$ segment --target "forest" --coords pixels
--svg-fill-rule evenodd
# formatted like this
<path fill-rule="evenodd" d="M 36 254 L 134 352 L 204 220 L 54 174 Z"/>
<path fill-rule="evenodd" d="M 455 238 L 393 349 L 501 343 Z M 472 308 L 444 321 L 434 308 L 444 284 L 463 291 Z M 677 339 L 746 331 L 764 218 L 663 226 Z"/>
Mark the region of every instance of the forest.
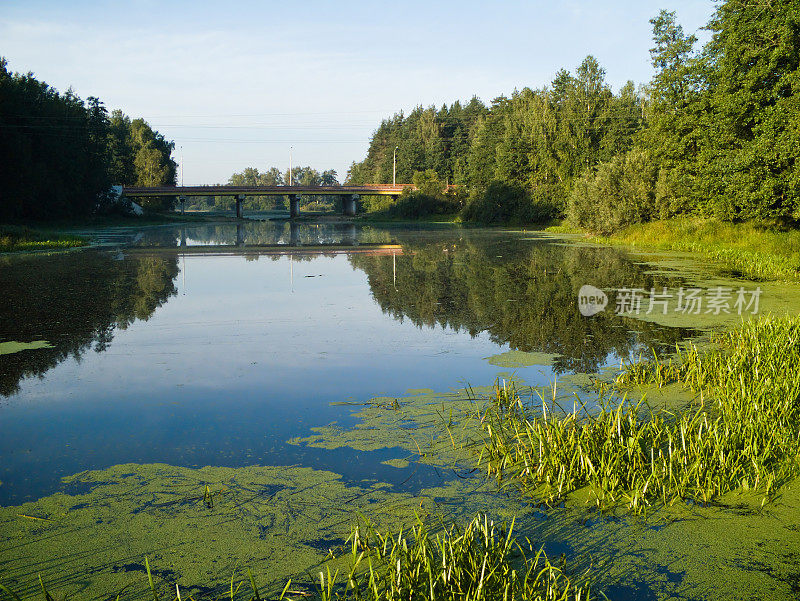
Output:
<path fill-rule="evenodd" d="M 0 201 L 0 221 L 41 221 L 78 218 L 114 210 L 115 206 L 108 192 L 112 184 L 150 186 L 175 185 L 178 164 L 170 157 L 175 145 L 141 119 L 132 119 L 116 109 L 110 115 L 100 99 L 90 96 L 84 101 L 70 89 L 62 94 L 30 74 L 10 73 L 5 59 L 0 58 Z M 172 207 L 173 199 L 152 198 L 142 201 L 147 209 L 168 209 Z"/>
<path fill-rule="evenodd" d="M 792 226 L 800 217 L 800 173 L 796 164 L 800 146 L 800 6 L 792 0 L 726 0 L 720 4 L 708 25 L 710 40 L 700 48 L 696 36 L 685 32 L 673 12 L 663 10 L 651 20 L 653 40 L 650 56 L 655 74 L 649 83 L 637 87 L 631 80 L 615 93 L 605 79 L 605 71 L 594 56 L 587 56 L 573 72 L 558 70 L 549 86 L 536 89 L 525 88 L 492 100 L 488 106 L 475 97 L 465 103 L 415 109 L 383 120 L 372 137 L 367 156 L 348 170 L 347 183 L 390 183 L 395 150 L 398 182 L 411 182 L 416 174 L 431 171 L 442 186 L 455 183 L 470 193 L 460 206 L 444 203 L 442 211 L 460 210 L 463 219 L 484 222 L 543 222 L 562 217 L 574 225 L 601 233 L 611 233 L 626 225 L 681 215 L 697 215 L 729 221 L 753 220 Z M 430 198 L 423 203 L 429 213 Z"/>

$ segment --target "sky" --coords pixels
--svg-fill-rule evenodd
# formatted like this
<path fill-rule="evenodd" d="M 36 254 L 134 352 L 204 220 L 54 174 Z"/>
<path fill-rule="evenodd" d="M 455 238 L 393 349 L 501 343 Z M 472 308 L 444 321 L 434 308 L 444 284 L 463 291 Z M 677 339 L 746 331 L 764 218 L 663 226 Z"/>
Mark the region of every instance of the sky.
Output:
<path fill-rule="evenodd" d="M 109 110 L 120 109 L 133 118 L 142 117 L 177 145 L 173 156 L 182 166 L 185 185 L 225 183 L 230 175 L 247 167 L 288 169 L 290 153 L 293 165 L 336 170 L 342 182 L 351 163 L 364 158 L 371 135 L 382 119 L 414 108 L 469 100 L 474 94 L 486 102 L 517 89 L 547 86 L 560 67 L 573 71 L 586 55 L 593 54 L 606 70 L 608 83 L 616 90 L 628 80 L 645 84 L 653 74 L 648 50 L 652 45 L 650 19 L 663 8 L 676 11 L 683 28 L 704 40 L 709 36 L 702 28 L 714 12 L 714 3 L 704 0 L 596 0 L 505 2 L 470 1 L 324 1 L 284 2 L 130 0 L 126 2 L 2 0 L 0 14 L 0 51 L 11 71 L 30 72 L 62 92 L 71 86 L 80 97 L 98 96 Z"/>

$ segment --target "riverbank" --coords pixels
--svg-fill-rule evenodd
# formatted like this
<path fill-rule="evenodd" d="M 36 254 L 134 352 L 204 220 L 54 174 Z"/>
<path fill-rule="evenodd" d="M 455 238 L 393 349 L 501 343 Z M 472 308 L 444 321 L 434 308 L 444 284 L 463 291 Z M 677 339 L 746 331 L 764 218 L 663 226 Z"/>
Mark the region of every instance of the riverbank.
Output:
<path fill-rule="evenodd" d="M 800 280 L 800 231 L 779 229 L 752 223 L 733 223 L 710 219 L 686 217 L 651 222 L 630 226 L 610 236 L 588 236 L 595 243 L 695 253 L 719 263 L 735 275 L 755 280 Z M 562 226 L 547 229 L 555 233 L 580 233 L 580 230 Z"/>
<path fill-rule="evenodd" d="M 213 213 L 153 213 L 140 216 L 126 216 L 122 215 L 96 216 L 79 221 L 67 220 L 58 220 L 50 222 L 39 222 L 0 224 L 0 253 L 66 249 L 91 246 L 94 232 L 108 228 L 120 228 L 141 227 L 188 223 L 206 223 L 234 222 L 238 220 L 230 214 Z"/>
<path fill-rule="evenodd" d="M 9 225 L 0 225 L 0 252 L 8 252 L 71 248 L 85 246 L 90 242 L 85 237 L 61 232 L 36 229 L 25 226 Z"/>

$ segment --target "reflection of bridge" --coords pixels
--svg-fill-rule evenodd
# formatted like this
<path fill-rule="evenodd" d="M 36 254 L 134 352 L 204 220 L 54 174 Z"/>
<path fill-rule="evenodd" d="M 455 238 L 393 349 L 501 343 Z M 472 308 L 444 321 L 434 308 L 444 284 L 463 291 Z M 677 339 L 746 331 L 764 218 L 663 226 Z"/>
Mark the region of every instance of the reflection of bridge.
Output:
<path fill-rule="evenodd" d="M 271 222 L 277 225 L 271 241 L 248 241 L 247 223 L 237 222 L 235 242 L 225 244 L 205 244 L 189 243 L 190 235 L 187 235 L 187 228 L 181 228 L 178 244 L 181 252 L 188 251 L 193 252 L 206 250 L 236 247 L 272 254 L 286 254 L 308 252 L 312 253 L 329 252 L 354 252 L 380 254 L 403 253 L 400 244 L 380 242 L 376 243 L 360 241 L 357 226 L 353 223 L 334 224 L 336 240 L 308 239 L 302 240 L 301 231 L 303 225 L 291 221 L 286 229 L 283 222 Z"/>
<path fill-rule="evenodd" d="M 211 225 L 182 226 L 173 230 L 169 228 L 157 228 L 144 232 L 137 232 L 135 238 L 114 240 L 116 246 L 138 251 L 168 251 L 192 254 L 213 253 L 231 251 L 259 254 L 385 254 L 403 254 L 402 246 L 390 239 L 362 237 L 361 230 L 354 222 L 333 222 L 323 225 L 308 225 L 295 221 L 252 221 L 242 220 L 235 223 Z"/>
<path fill-rule="evenodd" d="M 288 196 L 290 203 L 290 217 L 297 217 L 299 213 L 299 204 L 301 195 L 315 195 L 340 196 L 342 200 L 343 214 L 353 216 L 356 212 L 356 202 L 361 195 L 386 195 L 397 197 L 405 188 L 414 189 L 412 184 L 385 185 L 380 184 L 367 184 L 355 186 L 321 186 L 317 187 L 301 186 L 199 186 L 145 187 L 122 187 L 122 194 L 129 198 L 177 196 L 182 204 L 188 196 L 232 196 L 236 202 L 236 218 L 242 218 L 242 202 L 246 196 Z"/>

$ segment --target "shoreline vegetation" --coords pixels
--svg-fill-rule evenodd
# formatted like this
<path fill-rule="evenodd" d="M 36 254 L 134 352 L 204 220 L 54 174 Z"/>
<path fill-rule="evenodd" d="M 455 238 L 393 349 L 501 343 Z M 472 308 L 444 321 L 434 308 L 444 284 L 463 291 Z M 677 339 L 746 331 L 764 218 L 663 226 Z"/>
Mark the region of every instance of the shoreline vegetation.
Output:
<path fill-rule="evenodd" d="M 733 223 L 711 218 L 689 217 L 675 217 L 629 226 L 608 236 L 596 235 L 585 229 L 564 223 L 544 227 L 543 232 L 555 234 L 581 235 L 586 241 L 597 244 L 623 246 L 648 250 L 660 250 L 687 253 L 712 260 L 734 275 L 755 281 L 772 280 L 800 281 L 800 230 L 753 222 Z"/>
<path fill-rule="evenodd" d="M 35 229 L 25 226 L 0 225 L 0 252 L 33 251 L 42 250 L 76 248 L 85 246 L 90 243 L 86 237 L 71 234 L 61 231 L 43 230 Z"/>
<path fill-rule="evenodd" d="M 701 351 L 691 343 L 676 350 L 676 357 L 665 362 L 657 358 L 628 364 L 612 384 L 598 384 L 599 411 L 589 411 L 582 405 L 568 412 L 543 397 L 525 403 L 512 385 L 497 387 L 494 401 L 480 418 L 486 435 L 480 465 L 489 476 L 495 476 L 503 486 L 511 484 L 536 501 L 550 505 L 563 501 L 568 495 L 582 489 L 588 493 L 587 502 L 602 508 L 621 504 L 638 513 L 657 502 L 668 506 L 680 501 L 707 504 L 734 490 L 760 493 L 762 506 L 772 499 L 780 487 L 800 475 L 800 406 L 797 402 L 800 384 L 800 316 L 775 317 L 765 316 L 714 336 L 709 349 Z M 677 382 L 695 395 L 694 404 L 681 410 L 655 411 L 634 394 L 639 386 L 663 387 Z"/>
<path fill-rule="evenodd" d="M 619 245 L 637 248 L 684 252 L 711 259 L 736 275 L 752 280 L 800 280 L 800 231 L 750 222 L 732 223 L 709 218 L 676 217 L 671 219 L 655 221 L 634 225 L 607 236 L 599 236 L 583 231 L 589 241 L 600 244 Z M 580 233 L 577 229 L 553 227 L 545 230 L 557 233 Z"/>
<path fill-rule="evenodd" d="M 655 75 L 644 87 L 630 81 L 616 90 L 605 79 L 606 73 L 595 57 L 588 55 L 572 72 L 560 68 L 549 84 L 536 88 L 524 87 L 485 103 L 476 97 L 448 105 L 420 107 L 385 118 L 376 129 L 364 159 L 351 165 L 347 178 L 350 183 L 387 182 L 395 172 L 399 182 L 421 177 L 428 185 L 426 192 L 399 199 L 393 206 L 365 203 L 365 210 L 414 217 L 457 211 L 464 222 L 529 226 L 565 219 L 566 226 L 606 238 L 628 237 L 639 245 L 646 241 L 627 229 L 645 223 L 645 233 L 654 234 L 658 220 L 712 219 L 723 225 L 749 223 L 797 229 L 800 219 L 798 176 L 797 80 L 800 70 L 797 37 L 800 16 L 794 3 L 779 0 L 766 12 L 758 1 L 720 2 L 706 27 L 711 37 L 701 48 L 695 35 L 685 32 L 673 11 L 662 10 L 650 20 L 653 44 L 649 52 Z M 722 248 L 710 231 L 701 232 L 706 241 L 668 240 L 670 236 L 697 234 L 699 232 L 662 232 L 648 240 L 676 250 L 700 250 L 754 277 L 796 277 L 798 261 L 777 259 L 784 254 L 779 238 L 763 254 L 745 243 L 766 241 L 747 238 L 740 247 Z M 452 202 L 444 195 L 445 183 L 457 185 L 463 193 Z"/>

